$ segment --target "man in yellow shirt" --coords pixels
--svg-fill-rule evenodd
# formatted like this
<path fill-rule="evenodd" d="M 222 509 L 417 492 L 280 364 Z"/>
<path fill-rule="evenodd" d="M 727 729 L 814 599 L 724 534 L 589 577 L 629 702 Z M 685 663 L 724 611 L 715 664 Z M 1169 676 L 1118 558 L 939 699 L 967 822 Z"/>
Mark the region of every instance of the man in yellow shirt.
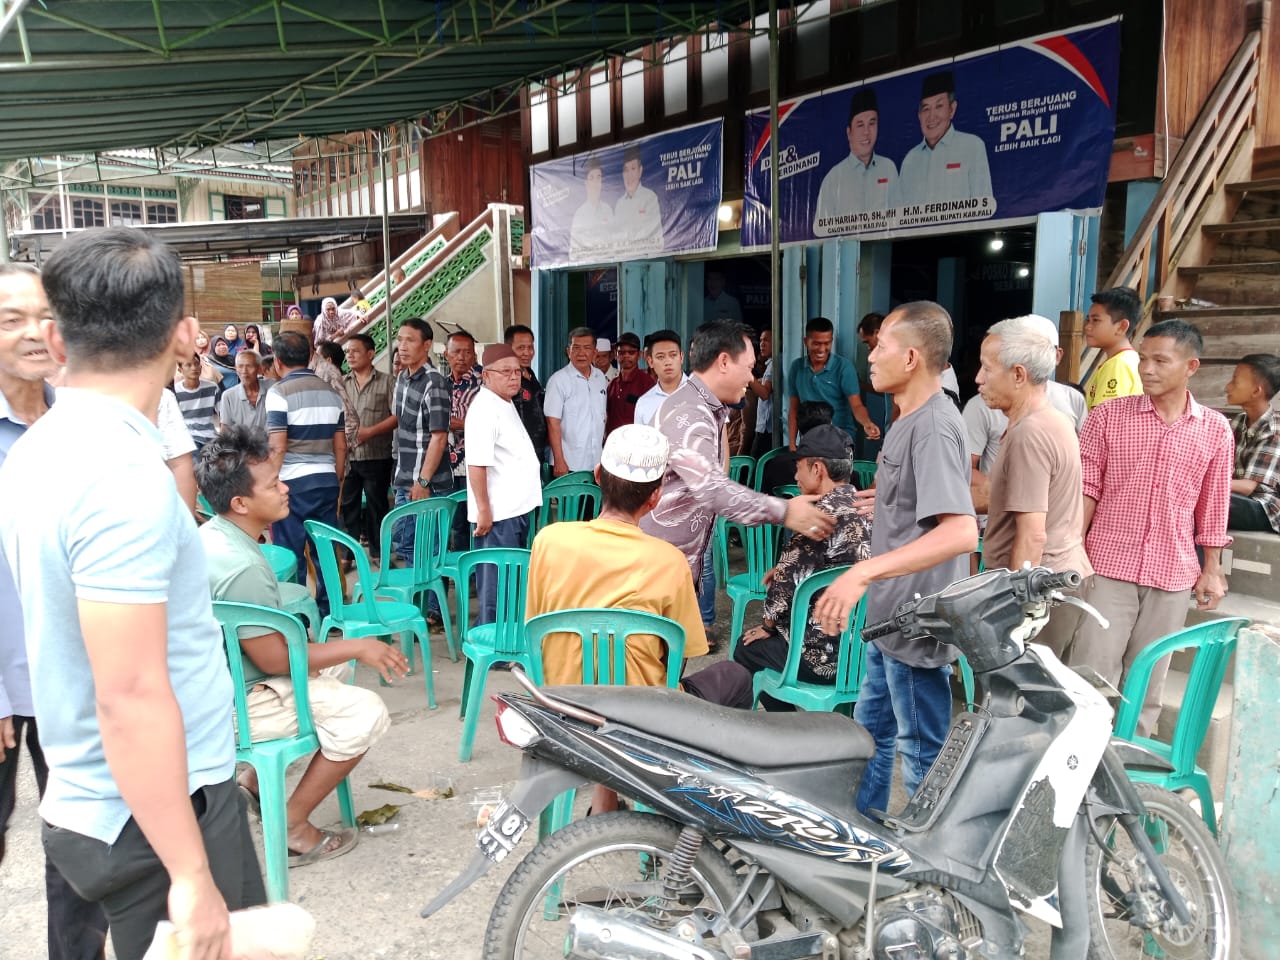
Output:
<path fill-rule="evenodd" d="M 1136 291 L 1128 287 L 1118 287 L 1095 293 L 1091 298 L 1091 306 L 1085 321 L 1084 332 L 1086 344 L 1103 352 L 1106 358 L 1097 368 L 1084 387 L 1086 402 L 1090 410 L 1100 403 L 1117 397 L 1143 394 L 1143 388 L 1138 372 L 1138 355 L 1130 341 L 1141 315 L 1142 305 Z"/>
<path fill-rule="evenodd" d="M 688 561 L 678 547 L 640 530 L 639 519 L 653 510 L 660 499 L 670 444 L 659 429 L 634 423 L 616 428 L 606 439 L 595 474 L 603 496 L 600 516 L 593 521 L 552 523 L 539 532 L 532 546 L 526 600 L 527 618 L 553 611 L 584 608 L 617 608 L 655 613 L 680 623 L 686 631 L 685 659 L 709 653 Z M 753 703 L 751 673 L 733 661 L 720 661 L 682 679 L 681 688 L 695 697 L 721 705 L 749 709 Z M 625 641 L 626 684 L 666 686 L 666 644 L 655 636 L 634 636 Z M 544 677 L 547 685 L 578 684 L 582 678 L 582 646 L 578 635 L 550 633 L 543 642 Z M 600 813 L 616 809 L 616 794 L 598 785 L 592 801 L 592 812 Z"/>
<path fill-rule="evenodd" d="M 656 428 L 631 423 L 610 433 L 595 472 L 603 496 L 600 516 L 593 521 L 552 523 L 535 537 L 529 571 L 526 614 L 529 618 L 552 611 L 585 608 L 614 608 L 652 612 L 680 623 L 686 630 L 685 658 L 706 655 L 708 647 L 688 564 L 679 548 L 642 531 L 637 522 L 658 503 L 669 451 L 668 441 Z M 694 696 L 726 706 L 751 707 L 751 675 L 735 663 L 718 663 L 683 679 L 682 688 Z M 628 637 L 626 652 L 627 685 L 666 685 L 666 645 L 657 637 Z M 543 643 L 545 683 L 552 685 L 581 683 L 582 653 L 579 637 L 569 634 L 550 634 Z"/>

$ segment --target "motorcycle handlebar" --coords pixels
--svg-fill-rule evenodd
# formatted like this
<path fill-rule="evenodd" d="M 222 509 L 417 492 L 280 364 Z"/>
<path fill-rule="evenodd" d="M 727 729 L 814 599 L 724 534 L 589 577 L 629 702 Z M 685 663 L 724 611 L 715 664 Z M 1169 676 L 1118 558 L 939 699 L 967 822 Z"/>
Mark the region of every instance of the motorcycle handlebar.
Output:
<path fill-rule="evenodd" d="M 1052 590 L 1063 589 L 1077 589 L 1083 580 L 1077 571 L 1065 571 L 1058 573 L 1053 573 L 1043 569 L 1036 569 L 1031 572 L 1028 581 L 1028 593 L 1042 594 Z"/>
<path fill-rule="evenodd" d="M 896 618 L 891 618 L 878 624 L 865 628 L 862 632 L 863 640 L 868 642 L 888 635 L 896 631 L 899 625 Z"/>

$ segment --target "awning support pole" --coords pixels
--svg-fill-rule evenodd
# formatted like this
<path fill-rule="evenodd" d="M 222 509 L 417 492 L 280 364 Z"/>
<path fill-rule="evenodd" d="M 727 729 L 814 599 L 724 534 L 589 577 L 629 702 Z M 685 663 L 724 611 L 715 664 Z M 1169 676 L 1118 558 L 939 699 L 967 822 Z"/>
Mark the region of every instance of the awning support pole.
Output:
<path fill-rule="evenodd" d="M 770 169 L 770 224 L 771 326 L 774 362 L 773 379 L 774 414 L 773 433 L 774 447 L 780 447 L 784 440 L 782 425 L 785 419 L 784 401 L 786 397 L 784 378 L 781 302 L 782 296 L 778 193 L 779 189 L 778 148 L 779 120 L 779 90 L 778 63 L 779 41 L 777 0 L 769 0 L 769 116 L 770 132 L 769 147 Z"/>

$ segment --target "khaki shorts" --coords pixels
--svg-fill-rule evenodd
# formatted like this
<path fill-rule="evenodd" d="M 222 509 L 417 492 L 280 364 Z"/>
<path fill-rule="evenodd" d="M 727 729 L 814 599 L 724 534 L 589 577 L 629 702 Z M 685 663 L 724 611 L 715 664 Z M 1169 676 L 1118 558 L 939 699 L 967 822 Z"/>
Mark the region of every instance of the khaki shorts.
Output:
<path fill-rule="evenodd" d="M 307 691 L 321 752 L 330 761 L 343 762 L 362 756 L 388 729 L 390 722 L 388 711 L 376 692 L 345 683 L 351 665 L 344 663 L 322 670 L 319 675 L 308 677 Z M 271 677 L 260 682 L 246 696 L 252 738 L 255 742 L 294 736 L 298 733 L 296 705 L 292 680 L 287 677 Z"/>

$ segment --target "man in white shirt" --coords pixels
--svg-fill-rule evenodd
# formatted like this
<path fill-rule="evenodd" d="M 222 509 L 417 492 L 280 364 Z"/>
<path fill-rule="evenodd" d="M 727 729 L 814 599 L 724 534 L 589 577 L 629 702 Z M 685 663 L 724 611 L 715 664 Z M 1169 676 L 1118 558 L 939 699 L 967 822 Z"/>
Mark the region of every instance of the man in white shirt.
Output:
<path fill-rule="evenodd" d="M 637 401 L 634 420 L 636 424 L 655 425 L 663 401 L 674 392 L 688 379 L 683 370 L 683 356 L 679 334 L 669 329 L 654 332 L 645 338 L 645 361 L 649 371 L 657 377 L 657 383 Z"/>
<path fill-rule="evenodd" d="M 899 195 L 903 204 L 926 204 L 988 197 L 988 203 L 974 208 L 971 212 L 973 217 L 990 216 L 995 211 L 986 147 L 981 138 L 958 131 L 952 125 L 957 107 L 953 72 L 942 71 L 925 76 L 918 111 L 923 140 L 903 158 L 899 180 Z"/>
<path fill-rule="evenodd" d="M 593 365 L 596 338 L 590 328 L 580 327 L 570 331 L 569 363 L 551 376 L 546 384 L 544 407 L 553 462 L 553 475 L 560 476 L 576 470 L 592 470 L 599 462 L 605 430 L 607 380 Z"/>
<path fill-rule="evenodd" d="M 828 171 L 821 184 L 814 216 L 813 231 L 816 236 L 828 236 L 855 232 L 860 225 L 855 218 L 848 216 L 866 211 L 882 211 L 897 205 L 897 190 L 898 172 L 892 161 L 875 153 L 878 136 L 878 101 L 874 87 L 863 87 L 855 91 L 851 100 L 846 132 L 850 153 Z"/>
<path fill-rule="evenodd" d="M 569 241 L 570 259 L 576 261 L 598 259 L 606 253 L 610 243 L 609 226 L 613 218 L 613 212 L 607 203 L 602 200 L 603 172 L 599 158 L 591 157 L 586 162 L 584 173 L 586 199 L 576 210 L 571 221 Z"/>
<path fill-rule="evenodd" d="M 537 454 L 512 400 L 521 388 L 521 363 L 510 346 L 500 343 L 487 346 L 483 354 L 483 385 L 472 401 L 465 424 L 467 460 L 468 520 L 474 524 L 474 547 L 526 547 L 530 512 L 541 504 L 541 491 L 536 479 L 540 469 Z M 497 585 L 495 567 L 488 565 L 477 568 L 478 624 L 494 623 Z"/>
<path fill-rule="evenodd" d="M 627 148 L 624 154 L 623 177 L 625 192 L 614 204 L 614 226 L 622 242 L 630 252 L 660 251 L 664 244 L 664 234 L 657 194 L 641 184 L 643 169 L 639 149 L 633 146 Z"/>
<path fill-rule="evenodd" d="M 614 344 L 607 338 L 601 337 L 596 339 L 593 359 L 592 363 L 604 376 L 606 380 L 611 383 L 619 374 L 618 368 L 613 365 L 615 354 Z"/>

